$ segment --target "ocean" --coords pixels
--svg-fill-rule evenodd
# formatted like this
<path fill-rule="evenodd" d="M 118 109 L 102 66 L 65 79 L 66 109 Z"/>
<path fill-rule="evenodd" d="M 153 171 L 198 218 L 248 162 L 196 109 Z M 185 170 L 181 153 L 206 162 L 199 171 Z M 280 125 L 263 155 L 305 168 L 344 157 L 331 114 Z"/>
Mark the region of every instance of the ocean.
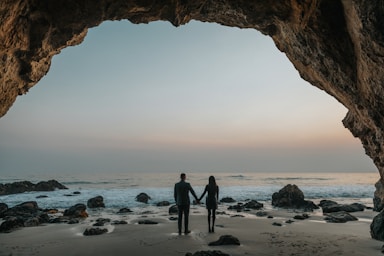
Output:
<path fill-rule="evenodd" d="M 34 183 L 54 179 L 66 186 L 69 190 L 58 190 L 50 192 L 30 192 L 19 194 L 0 196 L 0 202 L 5 203 L 10 207 L 28 201 L 36 201 L 40 208 L 51 209 L 66 209 L 75 204 L 80 203 L 86 204 L 89 198 L 101 195 L 107 208 L 115 210 L 125 208 L 142 211 L 155 206 L 157 202 L 168 201 L 173 205 L 173 188 L 175 183 L 179 181 L 179 173 L 79 173 L 72 175 L 59 175 L 35 174 L 27 176 L 8 175 L 0 178 L 0 183 L 11 183 L 17 181 L 29 180 Z M 287 184 L 296 184 L 303 192 L 306 200 L 311 200 L 317 203 L 324 199 L 334 200 L 340 203 L 350 203 L 357 202 L 373 207 L 372 199 L 375 189 L 374 184 L 379 178 L 379 174 L 370 172 L 362 173 L 211 173 L 187 173 L 187 181 L 191 183 L 198 197 L 201 195 L 210 175 L 214 175 L 220 190 L 219 198 L 230 197 L 239 202 L 251 199 L 264 203 L 266 209 L 272 209 L 271 198 L 273 193 L 277 192 Z M 147 193 L 151 198 L 148 204 L 136 202 L 135 197 L 142 192 Z M 47 197 L 37 198 L 42 195 Z M 73 193 L 80 192 L 80 194 Z"/>

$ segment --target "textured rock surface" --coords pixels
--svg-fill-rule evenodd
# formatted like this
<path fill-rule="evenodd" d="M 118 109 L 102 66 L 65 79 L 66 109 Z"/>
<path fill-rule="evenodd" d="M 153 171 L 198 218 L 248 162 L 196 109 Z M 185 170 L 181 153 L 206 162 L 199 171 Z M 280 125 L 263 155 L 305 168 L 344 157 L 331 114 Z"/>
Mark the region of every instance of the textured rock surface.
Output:
<path fill-rule="evenodd" d="M 4 115 L 18 96 L 24 94 L 48 72 L 52 57 L 66 47 L 81 43 L 86 35 L 88 28 L 96 26 L 106 20 L 116 20 L 127 19 L 134 23 L 145 23 L 157 20 L 167 20 L 176 26 L 186 23 L 192 19 L 242 28 L 254 28 L 273 38 L 277 47 L 286 54 L 304 79 L 333 96 L 349 110 L 343 121 L 345 127 L 361 140 L 367 154 L 378 168 L 382 181 L 384 177 L 384 85 L 384 0 L 283 0 L 279 1 L 261 0 L 256 1 L 242 0 L 165 0 L 153 1 L 131 0 L 109 0 L 89 1 L 67 0 L 1 0 L 0 8 L 0 116 Z"/>

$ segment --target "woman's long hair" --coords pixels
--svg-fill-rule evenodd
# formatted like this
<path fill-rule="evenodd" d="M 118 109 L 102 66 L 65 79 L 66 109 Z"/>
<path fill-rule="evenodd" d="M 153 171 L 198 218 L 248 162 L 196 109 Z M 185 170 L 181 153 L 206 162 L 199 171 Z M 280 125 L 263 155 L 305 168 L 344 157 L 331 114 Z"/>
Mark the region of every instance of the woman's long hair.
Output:
<path fill-rule="evenodd" d="M 216 184 L 215 177 L 214 176 L 210 176 L 209 179 L 209 186 L 215 188 L 216 188 Z"/>

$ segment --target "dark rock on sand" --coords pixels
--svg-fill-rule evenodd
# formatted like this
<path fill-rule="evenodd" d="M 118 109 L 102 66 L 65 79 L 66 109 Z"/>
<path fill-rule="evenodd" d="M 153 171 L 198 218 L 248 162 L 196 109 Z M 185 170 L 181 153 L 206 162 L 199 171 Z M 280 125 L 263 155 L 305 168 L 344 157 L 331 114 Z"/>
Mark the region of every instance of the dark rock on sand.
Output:
<path fill-rule="evenodd" d="M 219 240 L 212 242 L 211 242 L 207 245 L 211 246 L 228 245 L 240 245 L 239 239 L 231 235 L 222 235 L 224 236 L 220 236 Z"/>
<path fill-rule="evenodd" d="M 313 209 L 318 209 L 319 207 L 317 206 L 311 201 L 304 200 L 304 196 L 303 192 L 295 185 L 289 184 L 284 187 L 278 192 L 273 193 L 272 198 L 272 205 L 276 207 L 288 208 L 301 209 L 308 211 L 313 211 Z"/>
<path fill-rule="evenodd" d="M 277 226 L 282 226 L 282 224 L 277 222 L 273 222 L 272 225 Z"/>
<path fill-rule="evenodd" d="M 140 193 L 140 194 L 136 196 L 136 201 L 144 203 L 148 203 L 148 200 L 152 199 L 150 197 L 150 196 L 145 193 Z"/>
<path fill-rule="evenodd" d="M 264 211 L 258 211 L 257 213 L 256 211 L 256 216 L 260 217 L 264 217 L 268 215 L 268 213 Z"/>
<path fill-rule="evenodd" d="M 295 214 L 294 219 L 299 220 L 304 220 L 309 218 L 309 215 L 305 213 L 304 213 L 300 215 L 296 215 Z"/>
<path fill-rule="evenodd" d="M 123 208 L 121 209 L 116 213 L 120 214 L 125 213 L 129 213 L 134 212 L 128 208 Z"/>
<path fill-rule="evenodd" d="M 92 198 L 87 201 L 87 206 L 90 208 L 104 208 L 105 206 L 104 202 L 103 201 L 103 197 L 101 196 L 97 196 L 93 198 Z"/>
<path fill-rule="evenodd" d="M 353 212 L 364 211 L 366 208 L 366 206 L 362 204 L 358 203 L 348 204 L 338 204 L 337 202 L 330 200 L 321 200 L 319 205 L 322 209 L 324 214 L 325 213 L 340 212 L 340 211 L 349 212 Z"/>
<path fill-rule="evenodd" d="M 128 224 L 128 222 L 123 220 L 115 220 L 110 224 L 115 225 L 121 225 Z"/>
<path fill-rule="evenodd" d="M 107 223 L 111 222 L 112 221 L 108 218 L 100 218 L 95 221 L 97 222 L 92 225 L 94 226 L 103 226 Z"/>
<path fill-rule="evenodd" d="M 221 199 L 220 202 L 225 203 L 232 203 L 236 202 L 233 198 L 229 197 L 225 197 Z"/>
<path fill-rule="evenodd" d="M 224 253 L 220 251 L 215 250 L 213 251 L 198 251 L 193 254 L 191 253 L 186 253 L 186 255 L 184 256 L 231 256 L 228 254 Z"/>
<path fill-rule="evenodd" d="M 90 229 L 86 229 L 83 234 L 85 236 L 100 235 L 108 232 L 108 230 L 107 229 L 93 228 L 88 228 Z"/>
<path fill-rule="evenodd" d="M 24 219 L 20 217 L 10 217 L 5 221 L 1 223 L 0 228 L 0 232 L 2 233 L 9 232 L 17 228 L 24 227 Z"/>
<path fill-rule="evenodd" d="M 178 214 L 178 209 L 177 205 L 174 205 L 170 207 L 168 211 L 170 215 L 173 215 Z"/>
<path fill-rule="evenodd" d="M 75 205 L 70 207 L 69 209 L 65 210 L 63 215 L 66 216 L 68 216 L 74 218 L 84 218 L 88 217 L 88 213 L 86 211 L 86 206 L 83 204 L 77 204 Z"/>
<path fill-rule="evenodd" d="M 137 223 L 140 224 L 147 224 L 151 225 L 158 224 L 158 222 L 150 220 L 141 220 Z"/>
<path fill-rule="evenodd" d="M 323 218 L 328 222 L 335 223 L 344 223 L 350 221 L 357 221 L 358 219 L 354 216 L 346 212 L 344 212 L 340 211 L 342 212 L 338 212 L 326 213 L 325 216 L 327 217 Z"/>
<path fill-rule="evenodd" d="M 371 236 L 372 238 L 377 240 L 384 241 L 384 211 L 382 211 L 374 217 L 370 226 L 370 230 Z"/>
<path fill-rule="evenodd" d="M 48 196 L 46 195 L 40 195 L 35 197 L 37 198 L 35 199 L 48 198 Z"/>
<path fill-rule="evenodd" d="M 259 210 L 259 209 L 263 208 L 263 204 L 258 202 L 255 200 L 250 200 L 250 201 L 244 204 L 243 203 L 239 203 L 235 205 L 230 206 L 229 205 L 228 210 L 236 210 L 238 212 L 245 211 L 249 211 L 251 209 L 255 210 Z"/>
<path fill-rule="evenodd" d="M 155 205 L 159 207 L 168 206 L 170 205 L 170 202 L 168 201 L 163 201 L 159 202 Z"/>

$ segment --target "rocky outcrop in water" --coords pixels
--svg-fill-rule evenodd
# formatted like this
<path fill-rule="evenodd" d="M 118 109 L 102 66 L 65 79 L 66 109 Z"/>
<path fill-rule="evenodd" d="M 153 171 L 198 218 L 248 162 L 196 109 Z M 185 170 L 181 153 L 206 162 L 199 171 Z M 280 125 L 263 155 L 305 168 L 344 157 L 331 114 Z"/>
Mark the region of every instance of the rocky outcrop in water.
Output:
<path fill-rule="evenodd" d="M 225 0 L 220 1 L 188 0 L 143 1 L 135 0 L 111 0 L 89 1 L 68 0 L 64 1 L 6 0 L 0 2 L 0 116 L 4 115 L 16 100 L 17 96 L 25 94 L 49 71 L 52 57 L 68 46 L 80 44 L 86 36 L 88 29 L 97 26 L 105 20 L 119 20 L 126 19 L 134 23 L 146 23 L 158 20 L 167 20 L 177 27 L 192 20 L 207 22 L 213 22 L 227 26 L 256 29 L 271 37 L 280 51 L 284 52 L 297 70 L 302 78 L 332 96 L 347 108 L 348 112 L 343 121 L 344 126 L 349 129 L 354 136 L 360 139 L 367 155 L 373 160 L 381 176 L 380 182 L 384 184 L 384 90 L 382 85 L 384 80 L 384 2 L 368 0 L 292 0 L 271 1 Z M 375 204 L 382 204 L 384 193 L 376 195 Z"/>
<path fill-rule="evenodd" d="M 5 195 L 21 193 L 35 191 L 53 191 L 56 189 L 66 189 L 68 188 L 63 185 L 55 180 L 51 180 L 47 181 L 42 181 L 36 184 L 33 183 L 29 181 L 13 182 L 15 183 L 0 184 L 0 196 Z"/>
<path fill-rule="evenodd" d="M 312 201 L 304 200 L 304 195 L 303 193 L 296 185 L 288 184 L 280 190 L 279 191 L 272 194 L 272 205 L 276 207 L 289 208 L 298 209 L 302 209 L 308 211 L 313 211 L 313 209 L 318 209 L 318 205 L 317 207 Z"/>

